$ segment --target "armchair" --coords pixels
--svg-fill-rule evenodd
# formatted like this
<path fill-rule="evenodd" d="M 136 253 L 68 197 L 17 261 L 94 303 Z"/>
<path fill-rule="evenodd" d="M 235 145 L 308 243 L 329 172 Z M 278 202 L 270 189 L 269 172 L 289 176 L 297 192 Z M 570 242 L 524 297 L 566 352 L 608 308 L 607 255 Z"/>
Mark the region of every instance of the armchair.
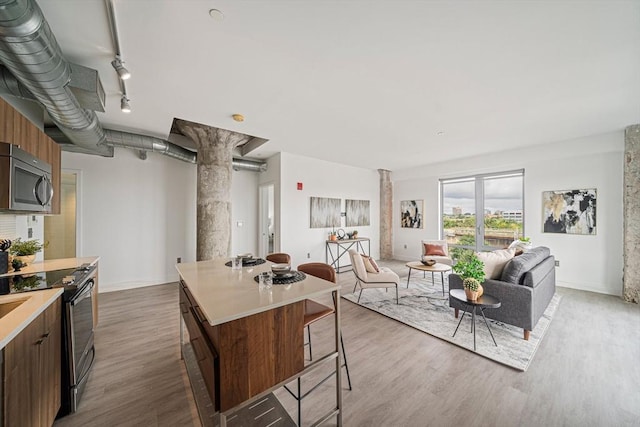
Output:
<path fill-rule="evenodd" d="M 448 245 L 446 240 L 421 240 L 421 249 L 422 253 L 421 260 L 432 259 L 439 263 L 445 264 L 451 266 L 453 265 L 453 261 L 449 254 Z"/>
<path fill-rule="evenodd" d="M 389 268 L 385 267 L 380 267 L 380 272 L 376 273 L 370 272 L 366 270 L 362 256 L 354 249 L 350 249 L 349 252 L 354 273 L 356 277 L 356 283 L 353 292 L 355 293 L 357 287 L 360 286 L 360 293 L 358 299 L 359 303 L 364 288 L 396 288 L 396 302 L 399 303 L 398 288 L 399 276 Z"/>

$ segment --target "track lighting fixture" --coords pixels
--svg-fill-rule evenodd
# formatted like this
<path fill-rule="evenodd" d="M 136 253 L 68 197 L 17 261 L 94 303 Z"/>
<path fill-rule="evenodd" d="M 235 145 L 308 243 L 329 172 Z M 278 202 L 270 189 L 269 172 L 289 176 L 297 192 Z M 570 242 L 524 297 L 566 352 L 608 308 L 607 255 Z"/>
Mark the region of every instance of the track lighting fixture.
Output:
<path fill-rule="evenodd" d="M 131 107 L 129 103 L 129 99 L 123 94 L 121 98 L 121 111 L 125 113 L 130 113 L 131 111 Z"/>
<path fill-rule="evenodd" d="M 130 78 L 131 77 L 131 73 L 123 66 L 123 62 L 119 56 L 115 56 L 117 57 L 111 62 L 112 67 L 113 66 L 121 80 L 126 80 Z"/>

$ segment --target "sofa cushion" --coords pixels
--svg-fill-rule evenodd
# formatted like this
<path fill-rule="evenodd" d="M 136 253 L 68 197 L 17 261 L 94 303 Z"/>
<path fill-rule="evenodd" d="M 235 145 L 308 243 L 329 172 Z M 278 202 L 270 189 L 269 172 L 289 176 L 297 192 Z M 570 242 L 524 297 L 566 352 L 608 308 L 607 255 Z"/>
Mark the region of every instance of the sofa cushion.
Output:
<path fill-rule="evenodd" d="M 432 244 L 424 244 L 424 249 L 425 255 L 445 256 L 447 255 L 445 252 L 444 246 L 440 245 Z"/>
<path fill-rule="evenodd" d="M 541 262 L 550 255 L 550 251 L 548 247 L 540 246 L 511 259 L 504 268 L 500 280 L 506 282 L 517 284 L 522 284 L 523 275 Z"/>
<path fill-rule="evenodd" d="M 477 255 L 478 259 L 484 263 L 485 279 L 500 279 L 505 265 L 514 257 L 516 250 L 515 248 L 498 250 L 490 252 L 478 252 Z"/>

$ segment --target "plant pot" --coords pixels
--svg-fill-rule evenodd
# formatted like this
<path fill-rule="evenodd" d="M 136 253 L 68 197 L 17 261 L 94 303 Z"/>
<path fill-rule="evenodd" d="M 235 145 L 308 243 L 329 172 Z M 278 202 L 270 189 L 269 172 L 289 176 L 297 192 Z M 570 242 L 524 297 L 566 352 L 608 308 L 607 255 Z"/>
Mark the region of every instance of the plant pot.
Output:
<path fill-rule="evenodd" d="M 330 238 L 331 241 L 335 241 L 337 240 L 337 236 L 335 235 L 331 235 Z"/>
<path fill-rule="evenodd" d="M 481 286 L 483 285 L 479 285 L 477 293 L 477 298 L 479 298 L 483 295 L 484 291 L 483 287 Z"/>
<path fill-rule="evenodd" d="M 31 264 L 35 259 L 36 255 L 34 253 L 33 255 L 15 256 L 14 255 L 13 259 L 17 259 L 21 261 L 22 261 L 24 267 L 25 266 Z"/>
<path fill-rule="evenodd" d="M 476 301 L 478 297 L 478 291 L 472 291 L 469 289 L 465 288 L 465 293 L 468 300 L 472 301 Z"/>

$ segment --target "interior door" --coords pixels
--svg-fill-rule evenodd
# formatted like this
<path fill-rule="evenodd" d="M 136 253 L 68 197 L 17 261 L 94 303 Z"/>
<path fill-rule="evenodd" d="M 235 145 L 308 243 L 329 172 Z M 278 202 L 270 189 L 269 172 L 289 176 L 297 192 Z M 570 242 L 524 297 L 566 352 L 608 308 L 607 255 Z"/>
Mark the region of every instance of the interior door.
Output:
<path fill-rule="evenodd" d="M 275 225 L 274 210 L 274 184 L 266 184 L 260 186 L 259 193 L 259 245 L 258 243 L 259 252 L 258 256 L 262 257 L 266 256 L 266 254 L 274 252 Z"/>
<path fill-rule="evenodd" d="M 53 259 L 72 258 L 77 256 L 78 251 L 78 226 L 79 176 L 77 171 L 62 171 L 60 191 L 61 210 L 60 215 L 45 216 L 44 229 L 44 241 L 49 242 L 44 254 L 44 260 Z"/>

